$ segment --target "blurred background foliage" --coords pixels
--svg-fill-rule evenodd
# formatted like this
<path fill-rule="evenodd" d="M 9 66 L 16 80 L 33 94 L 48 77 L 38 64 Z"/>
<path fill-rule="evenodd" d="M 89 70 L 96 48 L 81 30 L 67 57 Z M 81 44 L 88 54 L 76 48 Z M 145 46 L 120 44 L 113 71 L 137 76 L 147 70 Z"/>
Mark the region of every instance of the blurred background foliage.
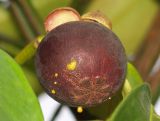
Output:
<path fill-rule="evenodd" d="M 46 16 L 54 9 L 60 7 L 66 6 L 70 6 L 76 9 L 81 15 L 89 11 L 93 11 L 98 10 L 100 11 L 110 18 L 112 22 L 113 30 L 121 40 L 126 50 L 127 55 L 129 60 L 136 66 L 142 77 L 145 80 L 151 84 L 151 86 L 153 97 L 153 102 L 155 103 L 160 93 L 160 76 L 160 67 L 156 65 L 156 70 L 155 68 L 156 62 L 160 63 L 158 60 L 160 51 L 160 16 L 160 11 L 158 2 L 155 0 L 92 0 L 0 0 L 0 47 L 14 57 L 29 43 L 35 39 L 36 37 L 45 33 L 43 25 L 43 22 Z M 34 58 L 33 58 L 22 65 L 24 71 L 32 87 L 37 95 L 42 91 L 35 73 L 34 64 Z M 118 96 L 118 100 L 121 100 L 122 96 Z M 96 109 L 91 109 L 92 113 Z M 72 109 L 73 111 L 76 109 Z M 108 114 L 110 113 L 108 110 Z"/>
<path fill-rule="evenodd" d="M 136 0 L 126 0 L 122 1 L 118 0 L 68 0 L 29 0 L 27 1 L 26 1 L 30 8 L 33 13 L 30 15 L 34 15 L 37 19 L 40 30 L 38 31 L 43 32 L 44 32 L 43 25 L 43 21 L 48 14 L 49 13 L 54 9 L 58 7 L 67 6 L 71 6 L 75 8 L 82 14 L 89 11 L 99 10 L 101 11 L 107 16 L 111 19 L 113 26 L 113 30 L 120 38 L 124 45 L 126 49 L 127 54 L 134 54 L 134 53 L 139 45 L 142 41 L 147 33 L 155 16 L 158 6 L 153 0 L 140 0 L 142 1 Z M 8 36 L 16 41 L 24 41 L 21 32 L 16 24 L 12 14 L 11 9 L 15 8 L 19 13 L 22 20 L 25 19 L 26 16 L 22 13 L 21 9 L 16 5 L 12 6 L 8 5 L 9 3 L 4 3 L 0 5 L 0 18 L 1 16 L 0 23 L 1 27 L 0 28 L 0 33 L 4 34 L 4 35 Z M 21 1 L 19 0 L 15 0 L 15 2 L 13 0 L 12 4 L 16 4 L 16 1 Z M 16 50 L 11 53 L 15 54 L 19 51 L 17 50 Z M 28 33 L 32 33 L 33 34 L 31 30 L 28 30 Z M 24 24 L 26 28 L 24 29 L 28 28 L 27 25 Z M 10 47 L 8 44 L 7 45 Z"/>

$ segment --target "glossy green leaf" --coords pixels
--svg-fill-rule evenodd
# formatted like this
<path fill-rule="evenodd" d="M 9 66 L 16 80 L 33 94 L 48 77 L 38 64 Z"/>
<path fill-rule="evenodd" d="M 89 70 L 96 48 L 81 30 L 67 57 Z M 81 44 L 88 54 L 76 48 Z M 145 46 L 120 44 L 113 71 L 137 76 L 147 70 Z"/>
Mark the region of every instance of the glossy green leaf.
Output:
<path fill-rule="evenodd" d="M 130 63 L 128 63 L 127 66 L 127 74 L 126 78 L 129 82 L 132 88 L 134 88 L 138 86 L 143 83 L 143 81 L 141 77 L 134 66 Z"/>
<path fill-rule="evenodd" d="M 112 115 L 109 121 L 150 121 L 151 103 L 151 99 L 149 86 L 147 84 L 143 84 L 134 89 L 120 104 L 116 109 Z"/>
<path fill-rule="evenodd" d="M 17 63 L 7 54 L 1 50 L 0 51 L 0 121 L 43 121 L 43 118 L 41 110 L 37 99 L 21 69 Z"/>
<path fill-rule="evenodd" d="M 42 86 L 41 86 L 37 77 L 36 72 L 35 73 L 33 68 L 32 71 L 28 68 L 24 66 L 22 68 L 25 75 L 29 82 L 29 83 L 34 91 L 37 95 L 41 93 L 43 91 Z"/>
<path fill-rule="evenodd" d="M 135 88 L 143 83 L 143 81 L 139 74 L 135 68 L 132 64 L 128 62 L 127 67 L 127 73 L 125 81 L 123 88 L 122 93 L 124 97 L 129 94 L 129 92 Z"/>

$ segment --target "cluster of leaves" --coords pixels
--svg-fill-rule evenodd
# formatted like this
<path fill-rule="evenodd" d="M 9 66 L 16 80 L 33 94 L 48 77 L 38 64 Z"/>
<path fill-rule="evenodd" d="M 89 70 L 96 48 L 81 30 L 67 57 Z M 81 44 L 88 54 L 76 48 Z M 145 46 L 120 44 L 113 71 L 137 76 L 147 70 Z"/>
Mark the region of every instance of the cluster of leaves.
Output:
<path fill-rule="evenodd" d="M 15 61 L 15 60 L 6 53 L 4 51 L 0 50 L 0 68 L 1 66 L 0 73 L 0 106 L 0 120 L 3 121 L 43 121 L 43 116 L 37 98 L 34 93 L 29 84 L 21 68 Z M 128 71 L 125 83 L 123 89 L 123 99 L 108 119 L 105 120 L 110 121 L 160 121 L 160 119 L 154 112 L 153 107 L 151 103 L 151 97 L 150 90 L 148 84 L 143 83 L 142 80 L 137 72 L 134 67 L 130 64 L 128 64 Z"/>

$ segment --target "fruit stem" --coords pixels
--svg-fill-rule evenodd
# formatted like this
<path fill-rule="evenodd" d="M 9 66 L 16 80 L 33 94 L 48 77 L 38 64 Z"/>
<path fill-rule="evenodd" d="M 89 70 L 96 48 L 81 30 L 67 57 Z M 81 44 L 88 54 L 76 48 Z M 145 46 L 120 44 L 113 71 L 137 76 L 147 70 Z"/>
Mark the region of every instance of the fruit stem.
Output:
<path fill-rule="evenodd" d="M 39 44 L 43 38 L 44 36 L 45 35 L 41 35 L 39 36 L 34 40 L 31 42 L 25 47 L 24 47 L 20 53 L 16 55 L 15 59 L 18 64 L 22 65 L 27 61 L 33 57 Z"/>

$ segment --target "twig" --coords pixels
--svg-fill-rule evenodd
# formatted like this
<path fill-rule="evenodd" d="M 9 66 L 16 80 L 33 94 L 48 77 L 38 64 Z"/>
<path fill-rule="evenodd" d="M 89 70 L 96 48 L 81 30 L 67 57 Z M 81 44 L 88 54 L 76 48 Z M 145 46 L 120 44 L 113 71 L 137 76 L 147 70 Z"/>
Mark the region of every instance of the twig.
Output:
<path fill-rule="evenodd" d="M 153 94 L 153 102 L 154 104 L 159 96 L 160 88 L 159 89 L 160 85 L 160 68 L 156 73 L 152 75 L 148 78 L 148 82 L 149 82 L 151 86 L 151 90 Z"/>
<path fill-rule="evenodd" d="M 136 66 L 143 78 L 144 79 L 146 80 L 148 76 L 148 75 L 151 71 L 152 68 L 155 63 L 155 62 L 157 59 L 160 52 L 160 33 L 159 35 L 160 31 L 160 10 L 159 10 L 156 16 L 154 23 L 149 32 L 148 35 L 142 44 L 142 45 L 137 54 L 136 55 L 135 61 L 134 62 Z"/>
<path fill-rule="evenodd" d="M 15 19 L 16 23 L 18 26 L 20 30 L 20 31 L 25 38 L 28 42 L 32 40 L 34 38 L 33 34 L 32 34 L 30 29 L 29 29 L 27 24 L 25 20 L 24 21 L 24 17 L 23 17 L 21 12 L 20 11 L 18 7 L 14 1 L 10 1 L 9 3 L 10 3 L 8 7 L 9 10 L 14 19 Z"/>
<path fill-rule="evenodd" d="M 40 23 L 39 22 L 31 10 L 31 9 L 26 0 L 16 0 L 23 12 L 24 12 L 25 16 L 27 19 L 29 23 L 33 29 L 36 35 L 40 35 L 42 33 L 41 29 L 42 30 L 40 26 Z"/>
<path fill-rule="evenodd" d="M 52 121 L 54 121 L 60 112 L 63 106 L 64 105 L 60 105 L 56 110 L 56 111 L 53 116 L 51 120 Z"/>
<path fill-rule="evenodd" d="M 150 84 L 153 97 L 152 99 L 153 103 L 155 103 L 157 99 L 159 94 L 160 80 L 160 70 L 154 74 L 150 76 L 150 74 L 157 59 L 158 59 L 160 52 L 160 8 L 157 14 L 153 24 L 148 34 L 148 35 L 142 44 L 142 45 L 137 54 L 134 62 L 137 68 L 145 81 L 148 81 Z"/>

